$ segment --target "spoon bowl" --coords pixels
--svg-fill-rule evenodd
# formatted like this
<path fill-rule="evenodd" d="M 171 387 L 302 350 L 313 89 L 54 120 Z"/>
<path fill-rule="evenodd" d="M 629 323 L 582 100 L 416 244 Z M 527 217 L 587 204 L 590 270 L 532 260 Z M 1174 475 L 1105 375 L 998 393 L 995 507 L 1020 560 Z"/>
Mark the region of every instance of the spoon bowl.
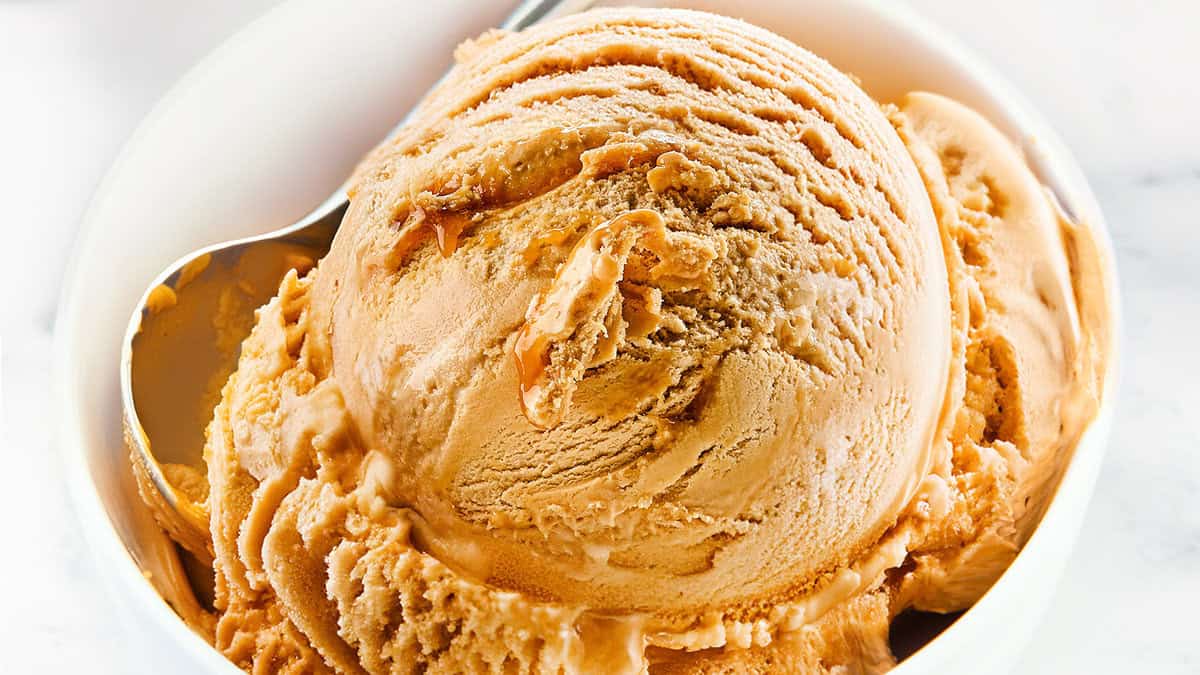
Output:
<path fill-rule="evenodd" d="M 292 268 L 303 275 L 327 252 L 347 207 L 345 193 L 340 190 L 305 218 L 287 228 L 257 236 L 216 244 L 185 255 L 162 272 L 143 295 L 127 327 L 121 362 L 121 381 L 125 431 L 138 488 L 165 529 L 195 555 L 207 560 L 208 517 L 202 480 L 193 479 L 203 465 L 204 432 L 224 382 L 235 368 L 240 343 L 253 326 L 254 312 L 275 294 L 280 280 Z"/>

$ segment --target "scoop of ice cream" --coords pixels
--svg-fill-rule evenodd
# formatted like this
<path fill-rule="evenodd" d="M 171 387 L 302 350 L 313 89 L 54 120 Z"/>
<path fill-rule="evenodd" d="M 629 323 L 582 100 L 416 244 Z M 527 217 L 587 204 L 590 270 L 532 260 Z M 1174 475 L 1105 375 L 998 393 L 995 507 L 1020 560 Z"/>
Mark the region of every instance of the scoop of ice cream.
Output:
<path fill-rule="evenodd" d="M 708 612 L 764 619 L 777 602 L 811 592 L 876 544 L 926 474 L 945 399 L 950 349 L 947 279 L 936 221 L 920 177 L 883 112 L 855 83 L 820 59 L 775 35 L 733 20 L 679 10 L 593 12 L 466 48 L 457 68 L 395 141 L 377 151 L 358 171 L 351 208 L 314 284 L 311 333 L 328 342 L 329 368 L 365 446 L 391 462 L 388 502 L 414 513 L 414 537 L 422 548 L 470 578 L 532 597 L 609 612 L 650 612 L 667 625 L 689 625 Z"/>

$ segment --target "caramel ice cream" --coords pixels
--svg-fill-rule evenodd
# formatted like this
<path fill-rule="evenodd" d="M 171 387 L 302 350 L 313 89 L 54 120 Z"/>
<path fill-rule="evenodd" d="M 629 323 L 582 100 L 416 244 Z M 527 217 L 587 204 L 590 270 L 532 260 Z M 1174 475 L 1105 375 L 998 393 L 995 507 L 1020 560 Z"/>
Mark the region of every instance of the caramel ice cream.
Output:
<path fill-rule="evenodd" d="M 491 33 L 461 47 L 456 68 L 399 135 L 366 158 L 352 182 L 351 205 L 329 254 L 303 278 L 290 272 L 245 342 L 207 431 L 207 507 L 216 584 L 214 644 L 233 662 L 254 672 L 874 672 L 894 664 L 886 639 L 891 618 L 908 607 L 944 612 L 966 608 L 1002 572 L 1032 530 L 1057 473 L 1096 406 L 1104 344 L 1101 297 L 1082 286 L 1080 270 L 1094 255 L 1083 232 L 1064 219 L 1010 142 L 974 111 L 930 93 L 882 106 L 825 61 L 760 28 L 708 14 L 666 10 L 592 11 L 515 34 Z"/>

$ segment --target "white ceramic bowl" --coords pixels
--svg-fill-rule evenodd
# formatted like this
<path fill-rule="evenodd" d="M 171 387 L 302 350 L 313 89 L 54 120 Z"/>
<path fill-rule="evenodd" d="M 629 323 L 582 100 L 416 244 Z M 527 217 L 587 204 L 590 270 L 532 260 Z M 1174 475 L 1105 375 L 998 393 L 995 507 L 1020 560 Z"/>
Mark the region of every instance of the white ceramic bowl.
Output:
<path fill-rule="evenodd" d="M 351 9 L 337 0 L 292 0 L 261 18 L 218 49 L 176 85 L 139 128 L 103 182 L 86 217 L 68 272 L 58 316 L 55 363 L 60 443 L 77 507 L 98 563 L 110 579 L 115 602 L 139 642 L 130 648 L 151 672 L 235 672 L 234 668 L 180 622 L 155 588 L 170 590 L 169 544 L 148 517 L 133 488 L 121 435 L 117 363 L 126 320 L 145 285 L 169 261 L 202 245 L 268 230 L 293 221 L 337 186 L 354 163 L 443 71 L 456 42 L 500 21 L 514 1 L 408 2 L 361 0 Z M 952 40 L 894 2 L 809 0 L 701 0 L 667 3 L 733 14 L 781 33 L 858 76 L 873 95 L 884 101 L 916 88 L 948 94 L 986 114 L 1023 147 L 1041 177 L 1081 219 L 1099 231 L 1104 249 L 1109 250 L 1103 219 L 1079 168 L 1056 136 L 1009 87 Z M 1112 372 L 1105 407 L 1082 441 L 1039 528 L 1007 573 L 973 609 L 894 672 L 1006 672 L 1018 657 L 1046 605 L 1076 537 L 1098 471 L 1111 420 Z"/>

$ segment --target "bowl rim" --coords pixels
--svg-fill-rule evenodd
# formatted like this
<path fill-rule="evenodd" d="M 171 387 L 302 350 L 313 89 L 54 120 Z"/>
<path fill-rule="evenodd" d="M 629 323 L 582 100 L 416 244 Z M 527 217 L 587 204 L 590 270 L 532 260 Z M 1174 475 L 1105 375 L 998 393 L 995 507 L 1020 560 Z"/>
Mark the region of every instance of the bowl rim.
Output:
<path fill-rule="evenodd" d="M 262 27 L 323 0 L 288 0 L 256 17 L 210 51 L 167 90 L 125 142 L 88 203 L 70 251 L 57 304 L 52 354 L 52 400 L 63 413 L 54 432 L 54 449 L 60 454 L 73 509 L 92 550 L 98 553 L 101 576 L 127 593 L 177 645 L 191 654 L 194 662 L 214 672 L 242 672 L 201 637 L 189 628 L 150 585 L 123 542 L 89 473 L 85 448 L 90 444 L 82 423 L 83 415 L 73 396 L 72 374 L 80 332 L 75 310 L 87 288 L 78 274 L 87 243 L 96 233 L 96 216 L 108 199 L 111 186 L 152 126 L 169 114 L 188 90 L 230 56 L 236 45 L 255 40 Z M 1110 233 L 1091 187 L 1069 148 L 1021 93 L 953 36 L 920 15 L 907 4 L 882 0 L 833 0 L 879 16 L 882 21 L 910 33 L 944 59 L 956 65 L 1006 112 L 1018 129 L 1037 140 L 1037 151 L 1050 173 L 1061 180 L 1062 197 L 1089 228 L 1104 259 L 1111 335 L 1100 409 L 1080 439 L 1044 513 L 1029 540 L 994 585 L 952 625 L 899 664 L 893 673 L 929 672 L 931 667 L 945 660 L 952 645 L 945 637 L 965 633 L 987 616 L 986 607 L 998 603 L 997 590 L 1007 588 L 1006 580 L 1027 573 L 1037 562 L 1035 554 L 1045 538 L 1046 523 L 1069 517 L 1061 495 L 1068 486 L 1089 499 L 1103 457 L 1120 378 L 1120 308 L 1115 257 Z"/>

